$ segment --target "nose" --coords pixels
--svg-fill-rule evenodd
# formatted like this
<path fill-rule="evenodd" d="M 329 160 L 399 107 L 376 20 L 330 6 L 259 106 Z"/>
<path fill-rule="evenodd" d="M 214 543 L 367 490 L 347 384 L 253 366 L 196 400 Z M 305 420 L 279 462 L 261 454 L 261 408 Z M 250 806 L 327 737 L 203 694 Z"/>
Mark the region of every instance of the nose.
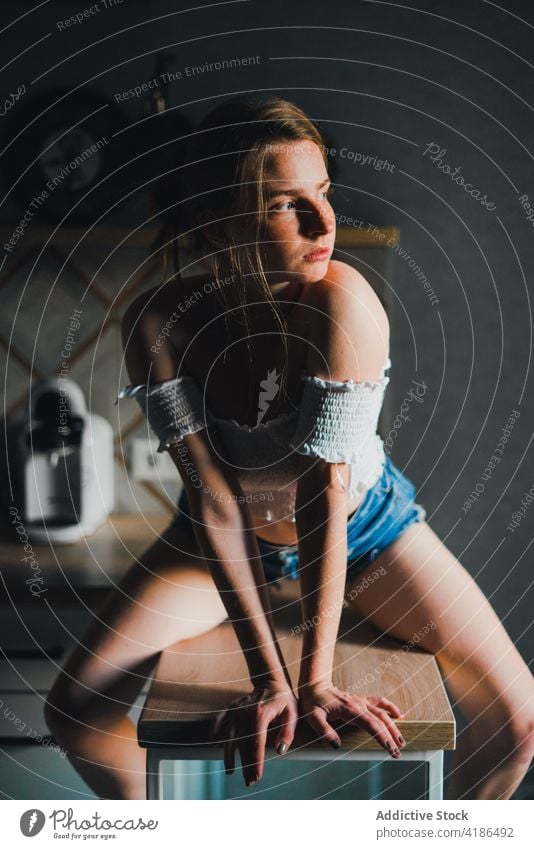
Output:
<path fill-rule="evenodd" d="M 319 203 L 315 204 L 310 203 L 309 208 L 304 212 L 303 221 L 303 226 L 308 236 L 316 236 L 328 234 L 332 232 L 334 228 L 334 215 L 331 208 L 325 208 L 325 206 Z"/>

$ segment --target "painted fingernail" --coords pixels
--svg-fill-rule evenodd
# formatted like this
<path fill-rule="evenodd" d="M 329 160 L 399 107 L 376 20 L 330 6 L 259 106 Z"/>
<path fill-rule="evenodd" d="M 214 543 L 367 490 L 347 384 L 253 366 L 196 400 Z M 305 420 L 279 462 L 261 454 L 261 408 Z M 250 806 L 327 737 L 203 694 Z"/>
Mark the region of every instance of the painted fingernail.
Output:
<path fill-rule="evenodd" d="M 391 752 L 392 746 L 392 745 L 390 741 L 389 740 L 385 742 L 387 743 L 385 744 L 389 751 L 390 750 Z"/>
<path fill-rule="evenodd" d="M 284 755 L 287 751 L 288 747 L 287 743 L 283 742 L 281 743 L 280 743 L 277 749 L 278 754 L 280 755 Z"/>
<path fill-rule="evenodd" d="M 333 740 L 329 741 L 331 746 L 336 750 L 340 748 L 341 746 L 340 742 L 336 740 Z"/>
<path fill-rule="evenodd" d="M 399 735 L 399 741 L 401 745 L 405 745 L 406 743 L 405 739 L 401 736 L 403 735 Z"/>

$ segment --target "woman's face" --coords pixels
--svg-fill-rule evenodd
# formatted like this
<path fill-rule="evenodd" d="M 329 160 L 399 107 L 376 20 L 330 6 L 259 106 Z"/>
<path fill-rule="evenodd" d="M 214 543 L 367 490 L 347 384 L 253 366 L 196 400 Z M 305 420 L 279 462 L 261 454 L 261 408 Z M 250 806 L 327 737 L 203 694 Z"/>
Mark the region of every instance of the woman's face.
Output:
<path fill-rule="evenodd" d="M 330 182 L 320 149 L 314 142 L 307 140 L 272 143 L 266 162 L 265 194 L 267 209 L 266 229 L 261 244 L 262 257 L 269 285 L 294 281 L 310 283 L 321 279 L 325 276 L 335 240 L 335 221 L 334 212 L 328 199 Z"/>

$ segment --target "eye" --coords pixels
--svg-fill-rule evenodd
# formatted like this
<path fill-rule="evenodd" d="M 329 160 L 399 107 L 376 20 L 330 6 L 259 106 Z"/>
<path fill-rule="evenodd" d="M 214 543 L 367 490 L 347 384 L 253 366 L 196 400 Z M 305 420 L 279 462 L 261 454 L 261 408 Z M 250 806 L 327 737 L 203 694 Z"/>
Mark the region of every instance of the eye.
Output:
<path fill-rule="evenodd" d="M 324 198 L 325 199 L 329 197 L 334 194 L 334 188 L 331 184 L 327 189 L 322 192 L 321 193 Z"/>
<path fill-rule="evenodd" d="M 282 212 L 289 211 L 296 206 L 295 201 L 290 200 L 283 202 L 279 203 L 272 207 L 271 207 L 270 211 L 278 212 Z"/>

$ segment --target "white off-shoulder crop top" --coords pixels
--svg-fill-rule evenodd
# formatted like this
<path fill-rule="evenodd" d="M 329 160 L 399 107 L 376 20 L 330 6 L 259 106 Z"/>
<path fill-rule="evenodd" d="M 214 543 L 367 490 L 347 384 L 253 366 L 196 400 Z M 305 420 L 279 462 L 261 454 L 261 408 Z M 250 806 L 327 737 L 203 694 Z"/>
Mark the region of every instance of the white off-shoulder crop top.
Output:
<path fill-rule="evenodd" d="M 298 454 L 320 457 L 330 462 L 350 464 L 348 491 L 351 498 L 374 485 L 381 474 L 385 460 L 383 441 L 377 432 L 378 420 L 389 378 L 385 373 L 392 366 L 389 356 L 379 379 L 358 382 L 326 380 L 303 372 L 301 376 L 304 386 L 299 408 L 254 427 L 215 417 L 207 407 L 195 379 L 185 375 L 156 384 L 129 385 L 122 388 L 116 400 L 135 397 L 159 441 L 157 452 L 161 452 L 182 440 L 184 436 L 212 426 L 217 428 L 225 453 L 224 461 L 232 466 L 240 483 L 244 499 L 250 506 L 255 517 L 268 522 L 284 520 L 295 522 L 295 502 L 299 467 Z"/>

